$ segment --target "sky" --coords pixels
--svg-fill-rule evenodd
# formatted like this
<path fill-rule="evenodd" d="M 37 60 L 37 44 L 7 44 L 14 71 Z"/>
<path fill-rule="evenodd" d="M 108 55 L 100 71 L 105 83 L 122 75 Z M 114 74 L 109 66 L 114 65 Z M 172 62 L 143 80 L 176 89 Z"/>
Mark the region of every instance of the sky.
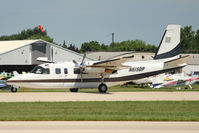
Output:
<path fill-rule="evenodd" d="M 0 35 L 9 35 L 18 33 L 24 29 L 33 28 L 40 25 L 47 31 L 49 36 L 53 38 L 56 43 L 63 44 L 64 39 L 67 45 L 74 44 L 78 47 L 80 47 L 82 43 L 94 40 L 107 45 L 111 43 L 111 33 L 115 33 L 115 42 L 120 42 L 122 41 L 139 39 L 144 41 L 148 44 L 153 44 L 158 45 L 164 32 L 164 31 L 168 24 L 178 24 L 182 26 L 192 25 L 194 30 L 199 29 L 199 0 L 0 0 Z"/>

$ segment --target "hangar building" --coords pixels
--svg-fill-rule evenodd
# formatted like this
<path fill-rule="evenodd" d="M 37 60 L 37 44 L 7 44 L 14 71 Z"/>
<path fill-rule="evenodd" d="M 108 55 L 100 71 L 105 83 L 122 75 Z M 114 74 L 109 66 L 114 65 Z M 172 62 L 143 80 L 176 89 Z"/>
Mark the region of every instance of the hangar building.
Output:
<path fill-rule="evenodd" d="M 35 66 L 42 63 L 36 60 L 39 57 L 46 57 L 48 60 L 56 62 L 69 61 L 75 60 L 80 62 L 82 59 L 83 55 L 67 49 L 61 47 L 51 43 L 38 39 L 40 40 L 24 40 L 4 41 L 0 41 L 0 72 L 4 71 L 6 72 L 10 72 L 16 70 L 19 72 L 25 71 L 29 71 Z M 86 58 L 86 60 L 93 60 L 90 58 Z"/>

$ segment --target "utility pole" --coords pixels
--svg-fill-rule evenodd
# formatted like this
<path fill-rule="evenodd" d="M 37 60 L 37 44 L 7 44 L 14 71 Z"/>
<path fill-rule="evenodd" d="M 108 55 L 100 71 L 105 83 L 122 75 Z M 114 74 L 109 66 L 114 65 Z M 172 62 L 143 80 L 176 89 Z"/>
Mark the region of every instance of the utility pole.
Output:
<path fill-rule="evenodd" d="M 114 33 L 112 33 L 112 43 L 114 43 Z"/>

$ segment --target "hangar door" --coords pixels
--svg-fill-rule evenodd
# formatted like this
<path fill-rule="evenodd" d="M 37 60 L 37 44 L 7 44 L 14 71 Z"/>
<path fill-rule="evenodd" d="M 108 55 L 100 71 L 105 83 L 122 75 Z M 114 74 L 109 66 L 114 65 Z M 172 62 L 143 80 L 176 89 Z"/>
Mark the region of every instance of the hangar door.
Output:
<path fill-rule="evenodd" d="M 33 44 L 32 45 L 32 64 L 39 64 L 42 62 L 38 62 L 36 59 L 39 57 L 46 57 L 46 44 L 44 43 L 35 43 Z"/>

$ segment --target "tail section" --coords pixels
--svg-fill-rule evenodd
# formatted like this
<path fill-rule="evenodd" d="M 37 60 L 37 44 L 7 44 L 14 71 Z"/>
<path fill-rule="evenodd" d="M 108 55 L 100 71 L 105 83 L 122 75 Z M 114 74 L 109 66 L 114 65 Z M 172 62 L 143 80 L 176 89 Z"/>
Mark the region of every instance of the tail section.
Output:
<path fill-rule="evenodd" d="M 16 71 L 13 71 L 14 76 L 18 76 L 20 74 Z"/>
<path fill-rule="evenodd" d="M 180 25 L 168 25 L 163 36 L 157 51 L 154 58 L 155 60 L 160 59 L 170 58 L 175 56 L 179 55 L 180 51 Z"/>

